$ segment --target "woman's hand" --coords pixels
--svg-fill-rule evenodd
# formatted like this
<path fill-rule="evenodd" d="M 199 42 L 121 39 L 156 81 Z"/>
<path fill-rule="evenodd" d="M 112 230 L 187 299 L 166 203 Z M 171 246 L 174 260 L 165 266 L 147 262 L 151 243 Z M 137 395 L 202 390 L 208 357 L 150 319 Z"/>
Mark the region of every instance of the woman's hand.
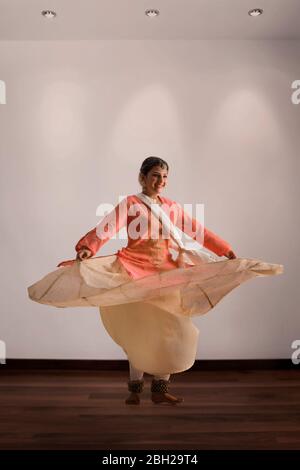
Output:
<path fill-rule="evenodd" d="M 236 259 L 237 257 L 233 251 L 231 250 L 227 252 L 224 256 L 225 256 L 230 259 Z"/>
<path fill-rule="evenodd" d="M 76 259 L 81 261 L 88 258 L 92 257 L 92 251 L 87 248 L 83 248 L 77 252 L 77 254 Z"/>

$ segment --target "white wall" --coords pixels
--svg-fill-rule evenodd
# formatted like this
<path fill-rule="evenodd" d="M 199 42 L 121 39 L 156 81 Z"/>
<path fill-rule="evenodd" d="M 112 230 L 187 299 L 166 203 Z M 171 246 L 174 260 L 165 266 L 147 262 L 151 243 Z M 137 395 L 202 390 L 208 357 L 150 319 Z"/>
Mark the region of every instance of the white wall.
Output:
<path fill-rule="evenodd" d="M 6 82 L 7 104 L 0 105 L 1 205 L 1 300 L 0 339 L 6 342 L 7 358 L 60 358 L 103 359 L 124 358 L 123 352 L 104 331 L 97 308 L 57 309 L 34 303 L 27 298 L 27 287 L 55 268 L 59 260 L 73 258 L 75 242 L 97 223 L 96 206 L 102 202 L 116 203 L 120 194 L 131 194 L 140 190 L 137 180 L 140 163 L 148 155 L 159 155 L 170 163 L 169 186 L 165 195 L 184 203 L 205 203 L 206 225 L 230 242 L 239 256 L 257 258 L 286 265 L 284 276 L 252 280 L 231 293 L 211 312 L 194 320 L 200 330 L 198 358 L 209 359 L 258 358 L 287 358 L 291 356 L 291 342 L 300 337 L 298 297 L 299 221 L 299 189 L 300 107 L 291 103 L 291 83 L 300 77 L 300 41 L 157 41 L 5 42 L 0 43 L 0 79 Z M 116 252 L 120 245 L 111 240 L 100 253 L 105 255 Z"/>

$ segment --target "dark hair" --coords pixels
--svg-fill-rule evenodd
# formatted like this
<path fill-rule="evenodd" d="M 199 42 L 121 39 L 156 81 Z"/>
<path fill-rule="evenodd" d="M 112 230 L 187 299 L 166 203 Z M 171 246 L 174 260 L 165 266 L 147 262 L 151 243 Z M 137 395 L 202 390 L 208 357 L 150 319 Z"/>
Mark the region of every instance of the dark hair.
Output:
<path fill-rule="evenodd" d="M 151 157 L 146 158 L 143 162 L 140 169 L 140 173 L 141 173 L 146 176 L 149 171 L 155 166 L 159 166 L 162 168 L 166 167 L 168 172 L 169 168 L 167 162 L 162 159 L 158 157 L 153 156 L 149 156 Z"/>

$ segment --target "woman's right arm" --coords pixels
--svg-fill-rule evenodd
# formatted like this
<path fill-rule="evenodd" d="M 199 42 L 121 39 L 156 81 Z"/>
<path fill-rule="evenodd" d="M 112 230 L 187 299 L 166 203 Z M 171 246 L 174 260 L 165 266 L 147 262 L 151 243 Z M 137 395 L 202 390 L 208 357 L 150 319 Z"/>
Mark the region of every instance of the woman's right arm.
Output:
<path fill-rule="evenodd" d="M 96 227 L 91 230 L 78 241 L 75 247 L 77 254 L 77 259 L 86 259 L 96 254 L 102 246 L 122 228 L 127 224 L 128 203 L 128 199 L 126 196 L 116 207 L 99 222 Z"/>

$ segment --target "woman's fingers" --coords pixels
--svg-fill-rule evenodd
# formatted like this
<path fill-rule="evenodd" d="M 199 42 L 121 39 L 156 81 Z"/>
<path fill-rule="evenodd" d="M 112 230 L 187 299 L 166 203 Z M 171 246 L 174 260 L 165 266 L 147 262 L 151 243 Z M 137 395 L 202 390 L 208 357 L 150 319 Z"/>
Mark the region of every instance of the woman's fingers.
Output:
<path fill-rule="evenodd" d="M 84 249 L 80 250 L 77 254 L 77 257 L 76 258 L 80 260 L 83 260 L 88 258 L 92 256 L 92 252 L 90 250 L 86 249 Z"/>
<path fill-rule="evenodd" d="M 233 251 L 231 249 L 225 256 L 230 259 L 236 259 L 237 257 Z"/>

